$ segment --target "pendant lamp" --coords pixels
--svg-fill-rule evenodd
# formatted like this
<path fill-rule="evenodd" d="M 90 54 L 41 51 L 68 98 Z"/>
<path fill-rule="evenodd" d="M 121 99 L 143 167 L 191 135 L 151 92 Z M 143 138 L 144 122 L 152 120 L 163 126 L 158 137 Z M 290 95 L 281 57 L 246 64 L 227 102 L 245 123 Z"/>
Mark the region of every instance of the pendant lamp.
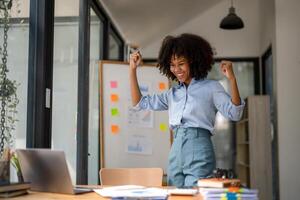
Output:
<path fill-rule="evenodd" d="M 231 0 L 231 7 L 229 9 L 229 14 L 222 20 L 220 24 L 220 28 L 223 29 L 231 30 L 240 29 L 244 27 L 244 24 L 241 18 L 237 16 L 235 12 L 235 8 L 233 6 L 233 0 Z"/>

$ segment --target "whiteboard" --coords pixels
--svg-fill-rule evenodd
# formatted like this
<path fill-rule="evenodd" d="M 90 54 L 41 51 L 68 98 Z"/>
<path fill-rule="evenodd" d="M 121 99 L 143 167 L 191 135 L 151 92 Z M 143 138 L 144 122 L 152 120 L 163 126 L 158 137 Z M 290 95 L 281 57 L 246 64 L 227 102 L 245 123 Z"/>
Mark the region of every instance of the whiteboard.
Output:
<path fill-rule="evenodd" d="M 142 111 L 136 112 L 132 110 L 129 80 L 129 64 L 124 62 L 106 61 L 100 61 L 99 67 L 100 101 L 100 140 L 101 168 L 144 167 L 158 167 L 162 168 L 166 174 L 168 159 L 168 155 L 171 144 L 171 136 L 168 124 L 168 111 Z M 138 67 L 137 72 L 139 86 L 143 95 L 146 94 L 160 93 L 169 89 L 169 82 L 167 78 L 159 73 L 159 69 L 151 65 L 143 65 Z"/>

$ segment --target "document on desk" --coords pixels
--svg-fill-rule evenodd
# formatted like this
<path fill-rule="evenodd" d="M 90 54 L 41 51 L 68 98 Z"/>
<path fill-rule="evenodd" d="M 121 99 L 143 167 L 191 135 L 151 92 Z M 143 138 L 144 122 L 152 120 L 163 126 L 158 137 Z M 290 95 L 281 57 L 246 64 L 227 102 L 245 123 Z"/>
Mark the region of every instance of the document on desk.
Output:
<path fill-rule="evenodd" d="M 166 189 L 158 188 L 147 188 L 142 186 L 130 185 L 123 185 L 125 186 L 106 187 L 108 188 L 98 189 L 94 189 L 95 192 L 100 195 L 104 197 L 116 198 L 120 199 L 125 198 L 123 199 L 130 198 L 149 198 L 162 199 L 166 199 L 168 195 L 168 191 Z"/>

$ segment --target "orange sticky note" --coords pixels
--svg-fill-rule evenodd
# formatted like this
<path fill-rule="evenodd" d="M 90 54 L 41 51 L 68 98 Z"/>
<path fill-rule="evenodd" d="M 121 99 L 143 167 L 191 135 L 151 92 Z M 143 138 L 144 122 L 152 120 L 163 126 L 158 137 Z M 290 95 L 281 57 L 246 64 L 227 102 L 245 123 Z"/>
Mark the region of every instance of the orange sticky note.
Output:
<path fill-rule="evenodd" d="M 166 88 L 166 84 L 162 82 L 160 82 L 159 85 L 159 89 L 161 90 L 165 90 Z"/>
<path fill-rule="evenodd" d="M 119 132 L 119 126 L 117 125 L 111 125 L 111 130 L 112 134 L 118 134 Z"/>
<path fill-rule="evenodd" d="M 113 88 L 117 88 L 118 84 L 117 85 L 117 81 L 110 81 L 110 87 Z"/>
<path fill-rule="evenodd" d="M 119 98 L 117 94 L 111 94 L 111 101 L 114 102 L 118 102 Z"/>

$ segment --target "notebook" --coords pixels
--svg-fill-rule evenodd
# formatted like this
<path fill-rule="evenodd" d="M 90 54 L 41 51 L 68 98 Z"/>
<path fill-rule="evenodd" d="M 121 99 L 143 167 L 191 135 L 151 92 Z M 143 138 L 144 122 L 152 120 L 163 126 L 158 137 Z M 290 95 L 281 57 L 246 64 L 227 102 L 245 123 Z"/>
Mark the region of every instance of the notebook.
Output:
<path fill-rule="evenodd" d="M 232 179 L 214 178 L 208 178 L 206 179 L 199 179 L 197 183 L 198 187 L 212 187 L 217 188 L 232 187 L 236 187 L 240 186 L 240 180 L 238 179 Z"/>
<path fill-rule="evenodd" d="M 47 149 L 17 149 L 16 152 L 20 161 L 21 169 L 24 179 L 24 181 L 31 183 L 31 190 L 36 191 L 50 192 L 57 193 L 72 194 L 76 194 L 90 192 L 93 190 L 86 188 L 79 188 L 73 187 L 71 179 L 66 161 L 64 152 L 62 151 Z"/>

